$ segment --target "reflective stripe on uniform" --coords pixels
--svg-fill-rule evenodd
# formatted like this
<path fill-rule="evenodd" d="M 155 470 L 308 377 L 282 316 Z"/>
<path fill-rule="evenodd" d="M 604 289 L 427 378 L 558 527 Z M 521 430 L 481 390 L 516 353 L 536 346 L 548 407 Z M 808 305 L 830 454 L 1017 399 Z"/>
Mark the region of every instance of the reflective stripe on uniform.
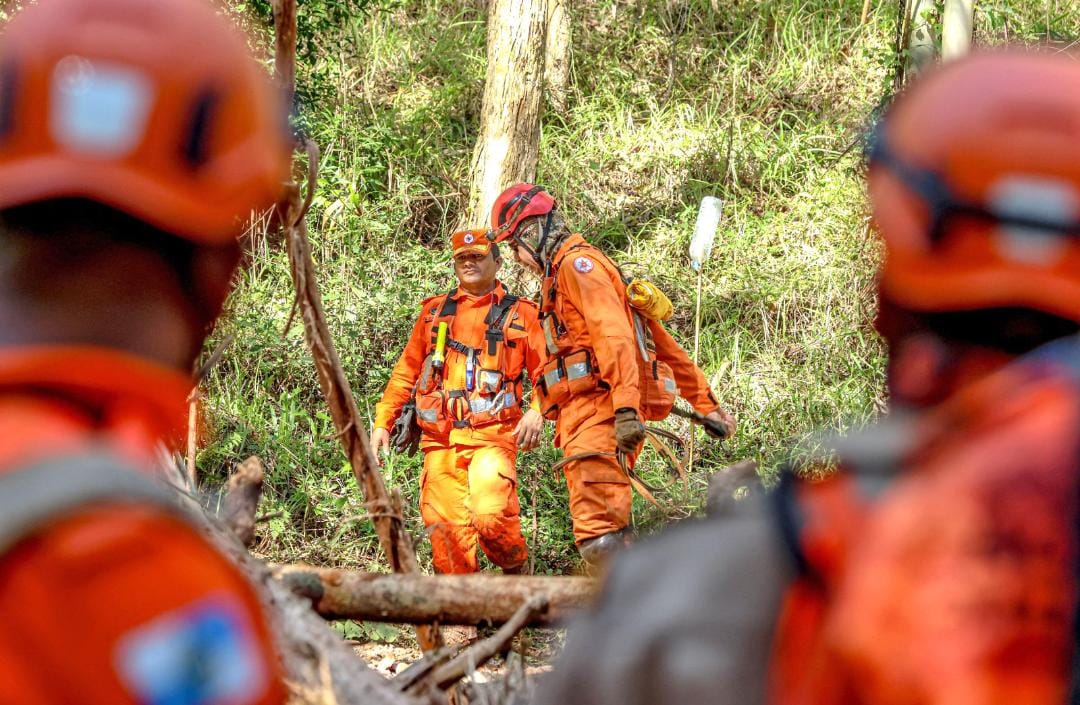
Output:
<path fill-rule="evenodd" d="M 519 402 L 515 395 L 504 390 L 491 398 L 481 397 L 470 400 L 469 403 L 470 412 L 475 414 L 487 412 L 493 413 L 504 408 L 510 408 Z"/>
<path fill-rule="evenodd" d="M 177 503 L 174 494 L 167 486 L 142 475 L 117 458 L 103 454 L 71 456 L 52 458 L 0 475 L 0 553 L 4 552 L 57 517 L 67 515 L 78 507 L 109 502 L 150 504 L 166 509 L 180 516 L 189 516 Z"/>
<path fill-rule="evenodd" d="M 569 381 L 580 379 L 590 376 L 592 369 L 590 363 L 586 361 L 581 361 L 565 366 L 566 378 Z M 563 369 L 557 367 L 543 374 L 544 383 L 547 387 L 551 387 L 563 378 Z"/>

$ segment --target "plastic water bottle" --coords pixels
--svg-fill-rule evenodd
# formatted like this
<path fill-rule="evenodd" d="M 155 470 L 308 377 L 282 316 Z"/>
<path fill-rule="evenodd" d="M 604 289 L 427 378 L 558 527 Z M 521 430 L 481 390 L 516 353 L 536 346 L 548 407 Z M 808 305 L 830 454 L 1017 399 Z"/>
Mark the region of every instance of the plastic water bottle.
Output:
<path fill-rule="evenodd" d="M 723 202 L 719 197 L 707 196 L 702 199 L 696 221 L 694 233 L 689 250 L 692 268 L 696 271 L 700 271 L 703 263 L 710 256 L 712 247 L 721 217 Z"/>

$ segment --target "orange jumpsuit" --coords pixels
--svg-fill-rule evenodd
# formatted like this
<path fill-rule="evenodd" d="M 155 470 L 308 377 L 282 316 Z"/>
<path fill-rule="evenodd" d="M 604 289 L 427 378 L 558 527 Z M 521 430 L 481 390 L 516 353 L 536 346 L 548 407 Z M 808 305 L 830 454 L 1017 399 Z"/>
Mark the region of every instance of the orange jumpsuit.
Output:
<path fill-rule="evenodd" d="M 282 703 L 285 699 L 281 671 L 256 594 L 236 567 L 217 552 L 195 528 L 164 509 L 122 500 L 92 503 L 31 530 L 0 556 L 0 703 L 21 705 L 189 702 Z M 80 457 L 104 453 L 151 474 L 163 439 L 174 439 L 182 424 L 190 381 L 179 373 L 118 352 L 85 347 L 0 349 L 0 480 L 45 460 L 61 466 L 66 456 L 76 468 Z"/>
<path fill-rule="evenodd" d="M 537 320 L 537 307 L 530 301 L 518 300 L 509 310 L 502 330 L 505 340 L 498 343 L 499 370 L 515 397 L 500 419 L 475 424 L 465 399 L 448 397 L 442 405 L 451 427 L 444 430 L 421 427 L 424 468 L 420 483 L 421 515 L 431 537 L 434 566 L 439 573 L 468 573 L 478 571 L 476 551 L 478 544 L 495 565 L 506 568 L 518 567 L 527 559 L 527 548 L 521 532 L 516 483 L 516 442 L 513 433 L 521 415 L 521 378 L 527 374 L 532 381 L 542 365 L 543 339 Z M 448 319 L 450 339 L 476 351 L 485 348 L 488 325 L 485 321 L 493 304 L 501 302 L 508 292 L 498 281 L 493 292 L 479 298 L 461 290 L 424 300 L 419 318 L 376 409 L 375 427 L 390 430 L 402 408 L 412 397 L 428 356 L 434 347 L 432 331 L 450 298 L 456 303 L 456 312 Z M 446 396 L 466 390 L 466 354 L 448 347 L 440 383 L 434 385 L 434 393 Z"/>
<path fill-rule="evenodd" d="M 548 351 L 587 351 L 587 359 L 597 367 L 595 380 L 570 381 L 570 398 L 557 406 L 556 443 L 568 457 L 589 451 L 615 451 L 614 411 L 622 407 L 640 409 L 642 401 L 639 378 L 639 344 L 629 313 L 624 284 L 615 264 L 578 234 L 570 236 L 559 248 L 551 260 L 557 274 L 544 284 L 544 316 L 550 310 L 558 324 L 550 325 Z M 599 456 L 570 463 L 565 467 L 576 543 L 622 529 L 630 524 L 631 484 L 614 457 Z M 720 408 L 701 371 L 660 323 L 648 320 L 658 359 L 670 365 L 680 393 L 699 412 L 706 415 Z M 577 359 L 585 360 L 586 353 L 572 353 L 563 358 L 571 365 Z M 556 362 L 550 359 L 545 366 L 545 372 Z M 627 460 L 633 466 L 637 454 Z"/>

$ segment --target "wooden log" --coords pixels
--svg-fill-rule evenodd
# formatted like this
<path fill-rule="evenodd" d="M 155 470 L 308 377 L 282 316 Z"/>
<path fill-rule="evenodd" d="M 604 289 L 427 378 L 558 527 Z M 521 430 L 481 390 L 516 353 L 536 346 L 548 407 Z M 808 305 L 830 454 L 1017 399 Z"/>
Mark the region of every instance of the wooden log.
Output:
<path fill-rule="evenodd" d="M 458 624 L 505 623 L 533 597 L 547 598 L 548 610 L 530 617 L 529 626 L 553 625 L 592 602 L 600 583 L 590 578 L 571 576 L 510 576 L 490 574 L 452 575 L 394 575 L 290 565 L 275 567 L 274 574 L 296 594 L 306 596 L 322 617 L 421 624 L 427 623 Z"/>
<path fill-rule="evenodd" d="M 261 497 L 264 473 L 262 461 L 256 456 L 252 456 L 239 465 L 228 480 L 227 491 L 223 504 L 222 517 L 237 538 L 248 548 L 254 544 L 257 507 Z"/>

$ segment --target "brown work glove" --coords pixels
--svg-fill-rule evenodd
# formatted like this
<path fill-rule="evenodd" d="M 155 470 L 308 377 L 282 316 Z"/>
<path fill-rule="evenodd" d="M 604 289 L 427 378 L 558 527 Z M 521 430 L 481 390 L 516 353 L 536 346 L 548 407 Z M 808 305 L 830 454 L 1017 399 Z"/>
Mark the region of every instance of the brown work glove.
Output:
<path fill-rule="evenodd" d="M 645 436 L 645 427 L 639 417 L 637 410 L 632 408 L 621 408 L 615 411 L 615 436 L 618 449 L 628 454 L 635 452 L 643 441 Z"/>
<path fill-rule="evenodd" d="M 719 440 L 723 440 L 733 435 L 736 426 L 735 419 L 728 413 L 722 409 L 717 409 L 703 417 L 702 426 L 708 435 Z"/>

